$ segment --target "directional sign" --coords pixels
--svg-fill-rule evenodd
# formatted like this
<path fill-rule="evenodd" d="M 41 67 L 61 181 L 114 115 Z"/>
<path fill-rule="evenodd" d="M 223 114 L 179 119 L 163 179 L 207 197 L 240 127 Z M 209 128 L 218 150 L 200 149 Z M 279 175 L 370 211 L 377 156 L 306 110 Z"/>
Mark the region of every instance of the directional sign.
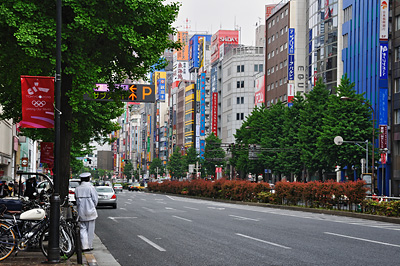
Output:
<path fill-rule="evenodd" d="M 120 96 L 119 96 L 122 102 L 140 102 L 155 103 L 155 85 L 135 84 L 117 84 L 114 86 L 122 88 L 122 92 Z M 110 91 L 107 84 L 96 84 L 96 87 L 91 94 L 84 94 L 84 100 L 105 101 L 112 101 L 115 96 L 116 92 Z"/>

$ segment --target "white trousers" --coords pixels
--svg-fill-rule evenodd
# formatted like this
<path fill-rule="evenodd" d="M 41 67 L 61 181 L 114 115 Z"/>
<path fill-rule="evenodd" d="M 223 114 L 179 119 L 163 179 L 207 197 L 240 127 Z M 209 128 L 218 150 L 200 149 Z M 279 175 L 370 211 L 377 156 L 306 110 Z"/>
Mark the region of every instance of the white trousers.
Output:
<path fill-rule="evenodd" d="M 95 227 L 95 220 L 90 220 L 92 221 L 80 221 L 80 234 L 82 246 L 82 250 L 88 249 L 92 249 L 93 247 L 93 243 Z"/>

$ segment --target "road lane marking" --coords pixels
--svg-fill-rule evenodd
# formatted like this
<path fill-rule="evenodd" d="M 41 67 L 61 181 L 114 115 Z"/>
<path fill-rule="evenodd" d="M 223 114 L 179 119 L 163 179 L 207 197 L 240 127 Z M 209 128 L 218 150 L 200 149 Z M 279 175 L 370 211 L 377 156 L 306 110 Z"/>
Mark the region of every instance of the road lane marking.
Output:
<path fill-rule="evenodd" d="M 210 209 L 221 210 L 225 210 L 225 208 L 221 207 L 206 207 Z"/>
<path fill-rule="evenodd" d="M 144 209 L 150 212 L 154 213 L 155 211 L 152 209 L 145 207 L 141 207 Z"/>
<path fill-rule="evenodd" d="M 169 207 L 165 207 L 165 209 L 170 210 L 176 210 L 176 209 Z"/>
<path fill-rule="evenodd" d="M 164 202 L 157 201 L 157 203 L 162 204 L 166 204 L 168 203 Z"/>
<path fill-rule="evenodd" d="M 114 221 L 115 222 L 119 222 L 116 220 L 121 219 L 133 219 L 138 217 L 107 217 L 110 219 Z"/>
<path fill-rule="evenodd" d="M 234 215 L 230 215 L 228 216 L 233 217 L 238 220 L 247 220 L 256 221 L 260 221 L 257 219 L 255 219 L 244 217 Z"/>
<path fill-rule="evenodd" d="M 163 252 L 167 251 L 165 249 L 156 244 L 145 237 L 140 235 L 137 236 L 158 250 Z"/>
<path fill-rule="evenodd" d="M 172 217 L 186 221 L 191 222 L 193 221 L 191 220 L 177 216 L 175 216 L 173 215 Z"/>
<path fill-rule="evenodd" d="M 292 248 L 288 247 L 275 243 L 267 241 L 260 239 L 259 239 L 249 236 L 238 233 L 236 233 L 236 235 L 247 238 L 253 240 L 257 241 L 271 245 L 279 247 L 286 249 L 290 249 Z"/>
<path fill-rule="evenodd" d="M 400 245 L 397 245 L 383 242 L 377 241 L 366 239 L 355 237 L 345 235 L 337 234 L 329 232 L 324 232 L 325 234 L 337 236 L 346 238 L 358 240 L 367 242 L 379 244 L 384 245 L 396 247 L 399 247 L 400 249 Z"/>
<path fill-rule="evenodd" d="M 125 210 L 126 210 L 126 208 L 121 207 L 118 209 Z"/>
<path fill-rule="evenodd" d="M 184 208 L 194 210 L 198 210 L 200 209 L 190 207 L 184 206 Z"/>

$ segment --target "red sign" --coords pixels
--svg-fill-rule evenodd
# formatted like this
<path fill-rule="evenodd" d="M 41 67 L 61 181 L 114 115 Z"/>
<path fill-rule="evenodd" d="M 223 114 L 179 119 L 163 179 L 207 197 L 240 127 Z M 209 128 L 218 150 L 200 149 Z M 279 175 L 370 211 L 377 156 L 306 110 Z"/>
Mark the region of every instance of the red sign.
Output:
<path fill-rule="evenodd" d="M 265 19 L 267 19 L 272 13 L 273 8 L 277 5 L 272 4 L 274 5 L 265 5 Z"/>
<path fill-rule="evenodd" d="M 21 127 L 30 128 L 54 128 L 54 77 L 25 76 L 21 76 L 22 107 L 22 117 L 23 119 L 20 124 Z"/>
<path fill-rule="evenodd" d="M 50 169 L 51 167 L 52 169 L 54 162 L 54 143 L 50 142 L 42 142 L 41 145 L 41 153 L 40 162 L 43 163 L 47 163 Z"/>
<path fill-rule="evenodd" d="M 215 136 L 217 136 L 217 132 L 218 118 L 218 94 L 217 92 L 213 92 L 212 95 L 212 132 L 213 132 Z"/>
<path fill-rule="evenodd" d="M 379 125 L 379 132 L 380 130 L 379 139 L 379 149 L 383 149 L 387 148 L 387 137 L 388 133 L 387 129 L 387 125 Z"/>
<path fill-rule="evenodd" d="M 265 100 L 265 90 L 264 81 L 265 77 L 263 74 L 263 76 L 256 79 L 256 84 L 255 101 L 255 105 L 257 106 L 261 106 L 262 102 L 263 104 Z"/>
<path fill-rule="evenodd" d="M 220 46 L 223 44 L 239 44 L 239 32 L 235 30 L 219 30 L 219 31 L 215 33 L 212 37 L 211 42 L 211 63 L 215 62 L 219 57 L 220 55 Z"/>
<path fill-rule="evenodd" d="M 382 164 L 386 164 L 387 160 L 387 154 L 386 153 L 382 153 L 381 156 L 381 162 Z"/>

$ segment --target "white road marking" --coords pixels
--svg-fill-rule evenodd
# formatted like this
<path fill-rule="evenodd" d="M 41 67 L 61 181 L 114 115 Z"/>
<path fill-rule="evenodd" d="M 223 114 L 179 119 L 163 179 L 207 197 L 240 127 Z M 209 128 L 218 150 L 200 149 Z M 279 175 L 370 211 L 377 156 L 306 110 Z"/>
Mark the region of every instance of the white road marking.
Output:
<path fill-rule="evenodd" d="M 244 217 L 233 215 L 228 215 L 232 217 L 233 217 L 238 220 L 247 220 L 256 221 L 260 221 L 257 219 L 255 219 Z"/>
<path fill-rule="evenodd" d="M 110 219 L 114 221 L 115 222 L 117 222 L 117 220 L 122 219 L 133 219 L 138 217 L 107 217 Z"/>
<path fill-rule="evenodd" d="M 221 210 L 225 210 L 225 208 L 221 207 L 206 207 L 210 209 Z"/>
<path fill-rule="evenodd" d="M 163 252 L 167 251 L 165 249 L 156 244 L 145 237 L 140 235 L 137 236 L 158 250 Z"/>
<path fill-rule="evenodd" d="M 166 204 L 168 203 L 157 201 L 157 203 L 162 204 Z"/>
<path fill-rule="evenodd" d="M 165 207 L 165 209 L 170 210 L 176 210 L 176 209 L 169 207 Z"/>
<path fill-rule="evenodd" d="M 367 242 L 379 244 L 384 245 L 396 247 L 399 247 L 400 249 L 400 245 L 397 245 L 383 242 L 377 241 L 366 239 L 355 237 L 344 235 L 327 232 L 324 232 L 325 234 L 337 236 L 346 238 L 358 240 Z"/>
<path fill-rule="evenodd" d="M 154 199 L 157 201 L 163 201 L 165 199 Z"/>
<path fill-rule="evenodd" d="M 189 209 L 194 210 L 199 210 L 199 209 L 185 206 L 183 207 Z"/>
<path fill-rule="evenodd" d="M 186 221 L 191 222 L 193 221 L 188 219 L 187 219 L 177 216 L 172 216 L 172 217 Z"/>
<path fill-rule="evenodd" d="M 125 210 L 126 210 L 126 208 L 121 207 L 118 209 Z"/>
<path fill-rule="evenodd" d="M 152 209 L 145 207 L 141 207 L 144 209 L 150 212 L 154 213 L 155 211 Z"/>
<path fill-rule="evenodd" d="M 253 240 L 257 241 L 271 245 L 279 247 L 286 249 L 292 249 L 289 247 L 285 247 L 287 246 L 280 245 L 276 243 L 271 242 L 260 239 L 259 239 L 249 236 L 238 233 L 236 233 L 236 235 L 240 236 Z"/>

